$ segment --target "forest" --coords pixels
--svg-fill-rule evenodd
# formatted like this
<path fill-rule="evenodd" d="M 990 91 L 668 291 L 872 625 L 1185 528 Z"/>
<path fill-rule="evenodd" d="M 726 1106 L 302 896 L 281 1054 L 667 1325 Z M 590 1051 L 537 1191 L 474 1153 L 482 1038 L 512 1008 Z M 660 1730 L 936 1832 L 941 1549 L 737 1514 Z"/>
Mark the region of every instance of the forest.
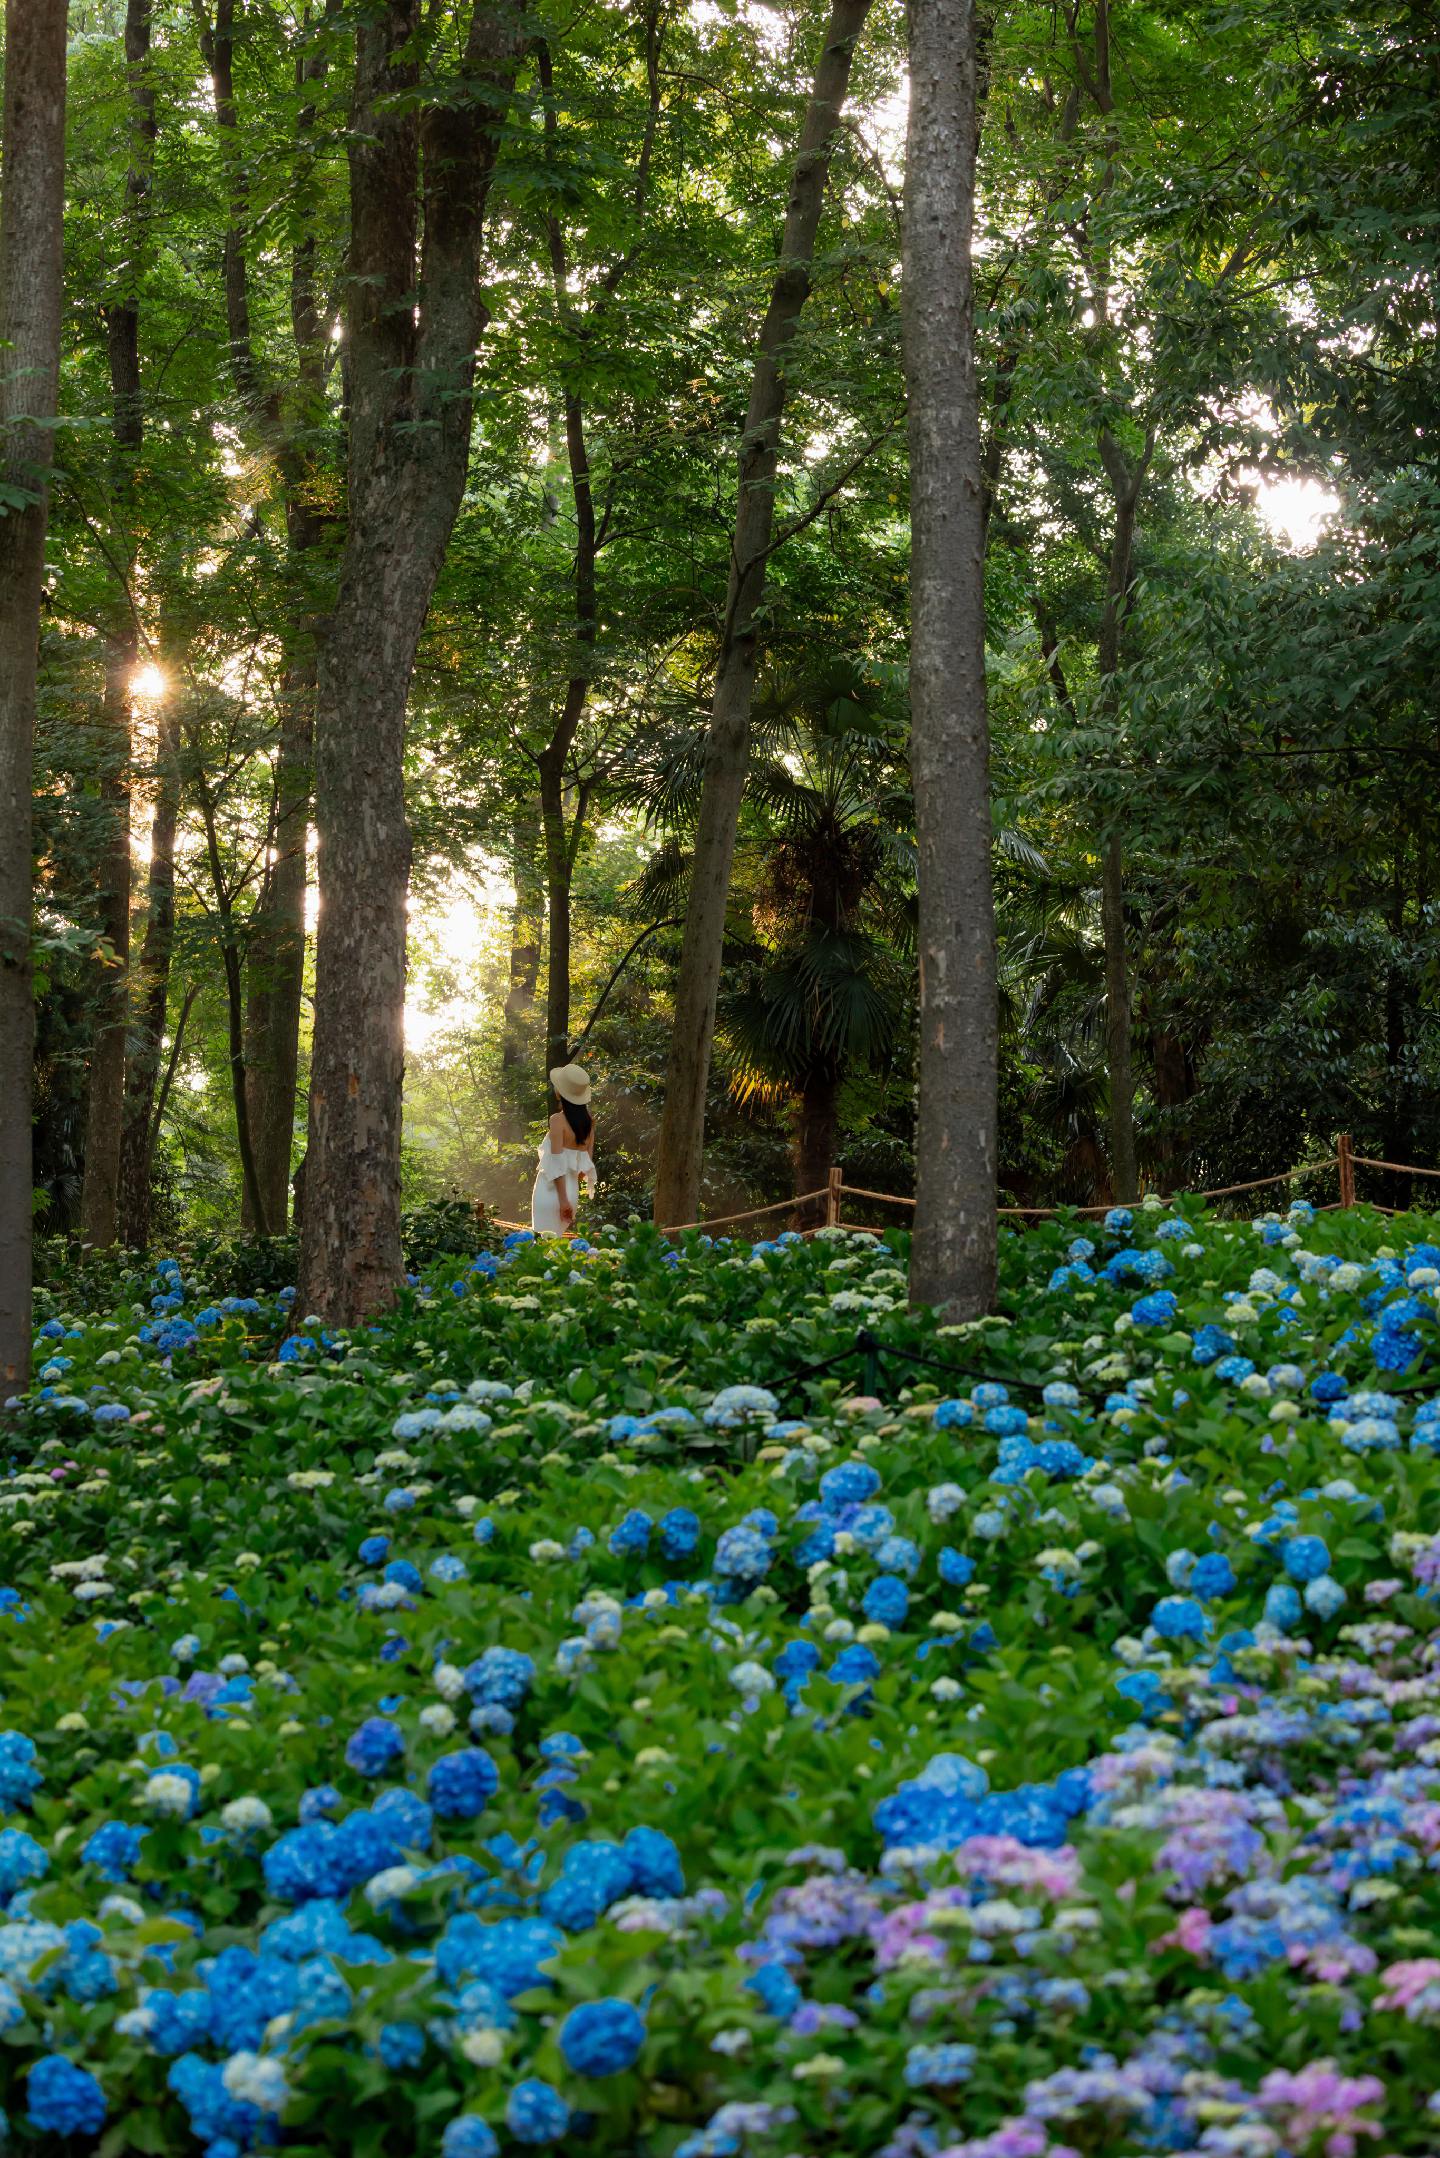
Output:
<path fill-rule="evenodd" d="M 34 790 L 34 1191 L 39 1241 L 146 1249 L 189 1227 L 282 1235 L 306 1151 L 364 1146 L 313 1121 L 350 1057 L 370 1058 L 384 1171 L 406 1208 L 449 1196 L 520 1215 L 552 1065 L 581 1056 L 607 1112 L 596 1220 L 691 1220 L 822 1187 L 832 1161 L 858 1186 L 916 1191 L 918 873 L 902 261 L 907 28 L 898 7 L 616 1 L 562 19 L 257 0 L 71 0 L 59 393 L 41 619 Z M 1345 1128 L 1361 1153 L 1407 1164 L 1436 1158 L 1436 951 L 1431 826 L 1437 662 L 1436 43 L 1425 8 L 1299 0 L 1249 9 L 1064 0 L 976 16 L 973 318 L 983 535 L 1001 1203 L 1039 1206 L 1226 1185 L 1324 1157 Z M 683 1064 L 706 994 L 685 957 L 687 910 L 708 915 L 714 1053 Z M 799 154 L 830 55 L 828 126 Z M 351 1311 L 385 1300 L 385 1257 Z M 420 280 L 420 308 L 371 304 Z"/>
<path fill-rule="evenodd" d="M 1440 21 L 1413 0 L 5 0 L 0 269 L 0 2148 L 27 2158 L 1434 2158 L 1440 2133 L 1440 868 L 1432 838 L 1440 731 Z"/>

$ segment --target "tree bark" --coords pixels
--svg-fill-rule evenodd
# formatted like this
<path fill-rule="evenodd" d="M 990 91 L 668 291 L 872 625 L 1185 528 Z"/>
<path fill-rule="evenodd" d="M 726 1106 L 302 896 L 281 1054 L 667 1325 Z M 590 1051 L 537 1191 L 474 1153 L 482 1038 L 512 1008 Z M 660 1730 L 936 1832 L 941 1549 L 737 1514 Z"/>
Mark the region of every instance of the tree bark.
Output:
<path fill-rule="evenodd" d="M 244 1058 L 251 1143 L 264 1220 L 271 1234 L 284 1231 L 290 1192 L 306 935 L 307 848 L 313 777 L 314 714 L 323 608 L 317 604 L 315 562 L 325 551 L 338 519 L 316 496 L 322 458 L 314 443 L 325 409 L 325 324 L 317 291 L 315 239 L 307 231 L 296 241 L 291 260 L 291 322 L 296 358 L 294 379 L 282 388 L 256 349 L 251 318 L 249 274 L 249 186 L 234 69 L 234 0 L 215 0 L 214 19 L 194 0 L 212 86 L 228 197 L 223 277 L 231 374 L 247 425 L 258 444 L 274 458 L 284 501 L 292 617 L 284 632 L 287 648 L 275 769 L 272 853 L 255 911 L 246 953 L 247 997 Z M 305 203 L 313 193 L 304 163 L 314 133 L 315 105 L 306 95 L 322 83 L 328 66 L 324 45 L 317 42 L 296 55 L 296 87 L 304 98 L 297 119 L 298 197 Z M 248 1194 L 242 1204 L 243 1226 L 258 1227 Z M 326 15 L 334 14 L 338 0 L 326 0 Z"/>
<path fill-rule="evenodd" d="M 540 1080 L 532 1074 L 528 1086 L 525 1071 L 530 1053 L 529 1022 L 536 998 L 545 910 L 544 894 L 538 859 L 540 836 L 538 816 L 529 807 L 516 811 L 512 823 L 512 869 L 516 896 L 512 912 L 508 985 L 505 1002 L 501 1058 L 502 1096 L 498 1132 L 502 1143 L 517 1144 L 523 1134 L 522 1100 L 531 1094 L 537 1113 L 543 1097 Z"/>
<path fill-rule="evenodd" d="M 202 751 L 191 759 L 205 835 L 207 857 L 214 897 L 227 1009 L 227 1048 L 245 1209 L 257 1235 L 264 1237 L 269 1233 L 251 1139 L 250 1100 L 245 1063 L 243 978 L 240 937 L 234 910 L 234 891 L 227 878 L 219 841 L 215 798 L 204 772 Z"/>
<path fill-rule="evenodd" d="M 1118 1201 L 1129 1204 L 1138 1196 L 1138 1155 L 1135 1129 L 1132 1030 L 1132 996 L 1125 924 L 1123 843 L 1118 821 L 1112 823 L 1104 838 L 1102 877 L 1102 928 L 1106 989 L 1106 1041 L 1113 1182 Z M 1129 462 L 1108 428 L 1101 429 L 1099 453 L 1115 501 L 1115 522 L 1097 653 L 1098 701 L 1104 708 L 1113 704 L 1113 684 L 1120 665 L 1121 637 L 1133 579 L 1133 555 L 1138 509 L 1153 446 L 1153 436 L 1136 463 Z"/>
<path fill-rule="evenodd" d="M 1138 1158 L 1133 1109 L 1132 1004 L 1126 933 L 1122 844 L 1118 830 L 1112 829 L 1105 838 L 1102 871 L 1102 928 L 1106 993 L 1106 1046 L 1109 1089 L 1109 1119 L 1113 1185 L 1117 1199 L 1127 1205 L 1138 1197 Z"/>
<path fill-rule="evenodd" d="M 80 1232 L 84 1243 L 102 1250 L 116 1241 L 129 999 L 131 864 L 130 835 L 130 684 L 139 648 L 134 630 L 118 627 L 107 640 L 101 713 L 102 751 L 101 803 L 109 825 L 98 866 L 101 899 L 100 927 L 110 950 L 95 1008 L 95 1027 L 89 1059 Z"/>
<path fill-rule="evenodd" d="M 1400 1165 L 1409 1161 L 1414 1147 L 1414 1096 L 1409 1074 L 1409 988 L 1402 954 L 1406 916 L 1406 887 L 1405 864 L 1407 834 L 1403 826 L 1395 833 L 1389 925 L 1394 948 L 1384 972 L 1386 1079 L 1382 1125 L 1382 1148 L 1385 1158 Z M 1388 1204 L 1402 1211 L 1409 1209 L 1413 1195 L 1413 1178 L 1401 1170 L 1389 1176 Z"/>
<path fill-rule="evenodd" d="M 290 1191 L 306 937 L 307 851 L 312 780 L 315 667 L 312 654 L 296 659 L 285 675 L 270 862 L 255 911 L 247 951 L 246 1067 L 250 1128 L 258 1185 L 269 1234 L 284 1233 Z M 242 1213 L 243 1225 L 253 1230 L 258 1226 L 247 1203 Z"/>
<path fill-rule="evenodd" d="M 553 741 L 538 761 L 546 878 L 546 1070 L 569 1060 L 572 925 L 571 906 L 574 867 L 584 835 L 589 788 L 579 787 L 573 817 L 566 821 L 563 769 Z"/>
<path fill-rule="evenodd" d="M 456 95 L 422 106 L 418 52 L 425 28 L 420 0 L 387 0 L 357 20 L 353 127 L 349 143 L 351 230 L 347 324 L 349 404 L 349 517 L 335 614 L 321 654 L 317 701 L 315 806 L 320 887 L 315 1007 L 298 1308 L 343 1326 L 392 1303 L 402 1273 L 399 1201 L 406 895 L 410 854 L 403 767 L 406 703 L 418 640 L 463 490 L 471 427 L 475 357 L 484 319 L 479 280 L 484 211 L 522 47 L 517 7 L 473 7 Z"/>
<path fill-rule="evenodd" d="M 104 312 L 112 399 L 111 493 L 119 556 L 128 572 L 114 598 L 114 624 L 107 639 L 102 717 L 106 762 L 101 794 L 111 827 L 100 867 L 102 902 L 101 926 L 114 962 L 103 986 L 91 1054 L 81 1213 L 81 1238 L 95 1248 L 109 1248 L 117 1236 L 129 1000 L 131 881 L 131 682 L 139 654 L 139 628 L 132 603 L 134 467 L 143 444 L 144 410 L 140 372 L 139 277 L 145 254 L 153 156 L 157 132 L 155 92 L 150 79 L 151 0 L 128 0 L 124 29 L 129 109 L 130 157 L 125 189 L 125 292 Z"/>
<path fill-rule="evenodd" d="M 0 1223 L 0 1387 L 8 1394 L 29 1379 L 32 1311 L 32 1066 L 34 1011 L 31 953 L 32 786 L 36 687 L 51 453 L 58 396 L 61 323 L 67 0 L 6 0 L 3 118 L 4 165 L 0 185 L 0 477 L 26 499 L 0 519 L 0 883 Z"/>
<path fill-rule="evenodd" d="M 910 0 L 910 103 L 905 179 L 903 335 L 908 396 L 911 485 L 911 760 L 917 823 L 920 987 L 916 1207 L 910 1281 L 912 1301 L 934 1306 L 951 1322 L 977 1318 L 994 1303 L 996 1263 L 998 1024 L 983 581 L 986 502 L 974 344 L 972 253 L 976 143 L 978 21 L 972 0 Z"/>
<path fill-rule="evenodd" d="M 778 270 L 760 333 L 739 460 L 739 483 L 726 606 L 705 755 L 705 773 L 675 1000 L 675 1012 L 658 1151 L 654 1214 L 658 1226 L 698 1218 L 705 1108 L 732 865 L 749 755 L 751 714 L 768 559 L 774 535 L 776 482 L 786 386 L 783 362 L 811 289 L 814 253 L 832 151 L 848 88 L 854 47 L 869 12 L 870 0 L 834 0 L 805 113 L 784 221 Z"/>
<path fill-rule="evenodd" d="M 149 1245 L 156 1092 L 161 1068 L 175 930 L 174 858 L 180 796 L 179 775 L 180 722 L 176 711 L 162 709 L 159 722 L 145 929 L 137 977 L 133 985 L 120 1158 L 118 1225 L 122 1244 L 143 1250 Z"/>
<path fill-rule="evenodd" d="M 819 1067 L 807 1074 L 797 1102 L 797 1119 L 792 1138 L 792 1156 L 795 1193 L 799 1195 L 825 1189 L 831 1168 L 837 1159 L 840 1075 L 831 1067 Z M 791 1224 L 799 1230 L 824 1220 L 825 1202 L 822 1198 L 796 1210 Z"/>

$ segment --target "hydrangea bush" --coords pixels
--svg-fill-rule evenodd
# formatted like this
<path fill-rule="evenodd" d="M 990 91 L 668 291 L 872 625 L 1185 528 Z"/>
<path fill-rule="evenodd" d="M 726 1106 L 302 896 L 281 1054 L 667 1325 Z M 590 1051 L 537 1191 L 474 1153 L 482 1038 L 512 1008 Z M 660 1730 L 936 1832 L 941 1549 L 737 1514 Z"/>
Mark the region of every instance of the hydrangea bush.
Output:
<path fill-rule="evenodd" d="M 112 1315 L 44 1306 L 33 1395 L 12 1408 L 0 1502 L 0 2093 L 17 2146 L 242 2156 L 267 2149 L 476 2158 L 540 2148 L 670 2158 L 1063 2158 L 1082 2153 L 1423 2158 L 1440 2144 L 1440 1225 L 1297 1208 L 1247 1224 L 1157 1207 L 1004 1239 L 1001 1317 L 956 1329 L 905 1308 L 902 1242 L 834 1232 L 755 1245 L 637 1235 L 563 1247 L 521 1239 L 425 1277 L 380 1326 L 332 1339 L 281 1291 L 232 1297 L 162 1261 L 141 1300 Z M 858 1394 L 860 1327 L 885 1344 L 877 1397 Z"/>

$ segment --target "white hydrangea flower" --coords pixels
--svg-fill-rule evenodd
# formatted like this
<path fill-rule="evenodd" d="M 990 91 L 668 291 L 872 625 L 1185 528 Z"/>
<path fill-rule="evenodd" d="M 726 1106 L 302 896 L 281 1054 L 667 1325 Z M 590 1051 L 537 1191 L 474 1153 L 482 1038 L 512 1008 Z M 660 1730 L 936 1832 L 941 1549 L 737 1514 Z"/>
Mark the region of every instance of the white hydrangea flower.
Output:
<path fill-rule="evenodd" d="M 250 1795 L 238 1798 L 228 1803 L 221 1811 L 220 1820 L 223 1828 L 236 1833 L 264 1832 L 273 1825 L 273 1815 L 267 1803 L 257 1796 Z"/>
<path fill-rule="evenodd" d="M 497 2028 L 487 2025 L 470 2029 L 460 2038 L 459 2049 L 467 2061 L 478 2067 L 493 2067 L 499 2064 L 504 2054 L 504 2034 Z"/>
<path fill-rule="evenodd" d="M 238 2102 L 252 2105 L 264 2113 L 280 2115 L 288 2101 L 289 2093 L 283 2064 L 278 2060 L 247 2051 L 238 2051 L 224 2065 L 222 2079 L 227 2094 Z"/>
<path fill-rule="evenodd" d="M 165 1817 L 182 1818 L 188 1817 L 194 1800 L 194 1790 L 188 1779 L 170 1771 L 157 1771 L 148 1778 L 142 1794 L 142 1802 L 153 1811 Z"/>
<path fill-rule="evenodd" d="M 371 1877 L 364 1887 L 365 1898 L 372 1908 L 378 1911 L 387 1904 L 402 1898 L 415 1886 L 420 1877 L 416 1867 L 402 1864 L 384 1869 Z"/>

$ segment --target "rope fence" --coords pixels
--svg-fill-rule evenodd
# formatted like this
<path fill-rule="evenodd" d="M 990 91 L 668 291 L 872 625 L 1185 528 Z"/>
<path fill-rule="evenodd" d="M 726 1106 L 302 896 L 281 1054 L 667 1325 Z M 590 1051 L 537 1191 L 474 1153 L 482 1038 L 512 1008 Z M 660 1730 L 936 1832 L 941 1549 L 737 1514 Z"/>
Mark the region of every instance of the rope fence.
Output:
<path fill-rule="evenodd" d="M 881 1234 L 876 1228 L 842 1218 L 846 1199 L 913 1210 L 918 1202 L 911 1196 L 882 1192 L 846 1182 L 841 1165 L 832 1166 L 825 1186 L 756 1207 L 667 1227 L 663 1233 L 674 1236 L 692 1231 L 710 1232 L 785 1214 L 794 1214 L 823 1201 L 824 1220 L 803 1233 L 813 1236 L 820 1227 L 842 1228 L 865 1234 Z M 1333 1172 L 1337 1174 L 1339 1197 L 1318 1207 L 1317 1211 L 1341 1211 L 1356 1205 L 1355 1169 L 1440 1179 L 1440 1167 L 1396 1163 L 1355 1154 L 1348 1133 L 1338 1137 L 1335 1156 L 1259 1178 L 1194 1192 L 1164 1194 L 1164 1198 L 1183 1196 L 1207 1201 L 1228 1198 Z M 997 1210 L 1001 1218 L 1036 1220 L 1062 1217 L 1100 1217 L 1111 1211 L 1110 1204 L 1066 1207 L 1002 1207 Z M 489 1224 L 509 1231 L 528 1228 L 528 1224 L 486 1215 Z M 1393 1215 L 1400 1209 L 1369 1201 L 1375 1212 Z"/>
<path fill-rule="evenodd" d="M 1208 1201 L 1239 1196 L 1270 1187 L 1334 1173 L 1339 1185 L 1339 1200 L 1326 1203 L 1316 1211 L 1338 1211 L 1356 1205 L 1355 1170 L 1361 1168 L 1440 1179 L 1440 1167 L 1400 1164 L 1355 1154 L 1348 1133 L 1338 1137 L 1335 1156 L 1254 1179 L 1183 1194 L 1165 1193 Z M 822 1226 L 847 1228 L 862 1233 L 880 1233 L 866 1225 L 844 1220 L 844 1202 L 850 1199 L 914 1210 L 917 1201 L 911 1196 L 882 1192 L 845 1181 L 842 1167 L 835 1166 L 824 1188 L 791 1197 L 745 1213 L 713 1217 L 668 1228 L 665 1234 L 679 1234 L 689 1230 L 709 1231 L 773 1214 L 796 1212 L 823 1200 L 826 1210 Z M 1107 1205 L 1065 1207 L 1003 1207 L 997 1210 L 1002 1218 L 1033 1220 L 1061 1217 L 1102 1217 L 1112 1209 Z M 1376 1211 L 1393 1215 L 1398 1209 L 1371 1201 Z"/>

